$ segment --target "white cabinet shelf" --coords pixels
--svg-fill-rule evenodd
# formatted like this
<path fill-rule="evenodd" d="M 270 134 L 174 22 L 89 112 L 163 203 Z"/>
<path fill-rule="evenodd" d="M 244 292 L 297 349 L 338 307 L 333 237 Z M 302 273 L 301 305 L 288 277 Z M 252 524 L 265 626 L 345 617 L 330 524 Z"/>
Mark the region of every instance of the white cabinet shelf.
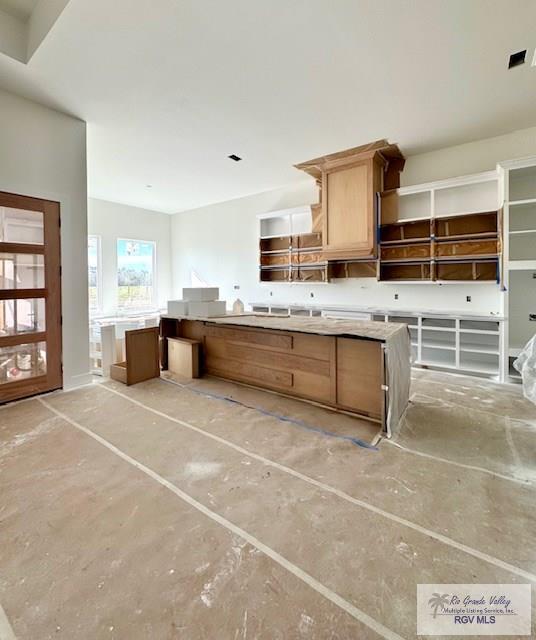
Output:
<path fill-rule="evenodd" d="M 484 345 L 478 345 L 470 345 L 460 346 L 460 352 L 477 353 L 489 354 L 496 355 L 500 355 L 498 347 L 493 347 L 491 346 L 487 347 Z"/>
<path fill-rule="evenodd" d="M 312 226 L 311 206 L 303 206 L 294 208 L 270 212 L 257 215 L 260 227 L 259 234 L 261 239 L 269 239 L 287 236 L 292 236 L 293 234 L 310 233 Z"/>
<path fill-rule="evenodd" d="M 518 200 L 510 200 L 508 204 L 512 207 L 516 207 L 521 205 L 536 204 L 536 198 L 528 198 L 530 199 Z"/>
<path fill-rule="evenodd" d="M 417 185 L 400 188 L 396 190 L 398 197 L 398 221 L 408 222 L 426 219 L 496 211 L 502 206 L 501 197 L 500 180 L 501 176 L 498 169 L 477 174 L 463 176 Z M 386 222 L 394 222 L 392 219 Z"/>
<path fill-rule="evenodd" d="M 505 202 L 504 209 L 504 314 L 507 318 L 507 329 L 504 340 L 503 377 L 519 379 L 519 374 L 512 368 L 512 362 L 518 353 L 536 332 L 536 324 L 533 320 L 536 310 L 536 280 L 533 275 L 536 271 L 536 156 L 501 162 L 500 167 L 503 173 Z"/>

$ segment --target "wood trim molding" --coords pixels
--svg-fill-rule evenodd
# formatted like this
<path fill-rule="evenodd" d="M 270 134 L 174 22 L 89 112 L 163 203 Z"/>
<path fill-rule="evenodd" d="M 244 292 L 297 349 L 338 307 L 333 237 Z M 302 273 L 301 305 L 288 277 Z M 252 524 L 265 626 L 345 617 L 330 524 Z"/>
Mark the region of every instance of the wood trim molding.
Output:
<path fill-rule="evenodd" d="M 43 341 L 46 341 L 46 332 L 35 332 L 33 333 L 20 333 L 12 335 L 0 337 L 0 348 L 14 346 L 21 344 L 31 344 Z M 3 387 L 0 385 L 0 389 Z"/>
<path fill-rule="evenodd" d="M 22 243 L 0 242 L 0 252 L 3 253 L 28 254 L 41 254 L 41 255 L 45 253 L 45 244 L 30 244 Z"/>
<path fill-rule="evenodd" d="M 41 288 L 37 289 L 0 289 L 0 300 L 24 299 L 47 298 L 48 296 L 48 290 L 45 288 Z"/>

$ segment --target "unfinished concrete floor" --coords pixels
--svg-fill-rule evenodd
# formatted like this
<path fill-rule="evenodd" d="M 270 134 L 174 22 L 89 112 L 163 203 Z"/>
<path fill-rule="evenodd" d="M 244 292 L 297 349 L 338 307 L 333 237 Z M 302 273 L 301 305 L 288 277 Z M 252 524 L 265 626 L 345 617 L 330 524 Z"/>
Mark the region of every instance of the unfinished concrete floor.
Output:
<path fill-rule="evenodd" d="M 127 388 L 113 381 L 0 408 L 0 603 L 17 639 L 211 639 L 352 639 L 416 637 L 415 599 L 417 583 L 529 583 L 536 582 L 536 408 L 522 398 L 519 388 L 445 374 L 414 371 L 411 406 L 396 442 L 381 441 L 377 449 L 364 448 L 342 436 L 354 435 L 369 443 L 378 429 L 364 423 L 231 384 L 207 379 L 182 388 L 159 379 Z M 281 421 L 271 413 L 285 413 L 292 421 Z M 240 404 L 217 398 L 214 394 L 234 397 Z"/>

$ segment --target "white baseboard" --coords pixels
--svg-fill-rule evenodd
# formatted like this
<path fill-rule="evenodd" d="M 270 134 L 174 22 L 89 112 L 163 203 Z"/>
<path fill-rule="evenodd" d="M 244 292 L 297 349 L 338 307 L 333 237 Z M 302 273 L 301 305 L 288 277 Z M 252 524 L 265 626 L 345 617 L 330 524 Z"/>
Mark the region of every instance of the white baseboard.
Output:
<path fill-rule="evenodd" d="M 72 390 L 79 387 L 85 386 L 92 383 L 93 379 L 91 372 L 87 372 L 87 373 L 75 375 L 68 378 L 64 378 L 63 385 L 63 389 L 66 391 Z"/>

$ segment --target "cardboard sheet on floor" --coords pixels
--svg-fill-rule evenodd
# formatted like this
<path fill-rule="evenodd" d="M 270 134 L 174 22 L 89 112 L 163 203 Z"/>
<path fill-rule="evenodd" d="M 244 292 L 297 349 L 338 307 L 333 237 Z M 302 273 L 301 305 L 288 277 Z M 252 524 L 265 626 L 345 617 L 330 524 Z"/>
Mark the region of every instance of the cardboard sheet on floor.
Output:
<path fill-rule="evenodd" d="M 268 416 L 280 416 L 280 422 L 300 431 L 311 431 L 327 438 L 348 440 L 352 438 L 370 444 L 374 442 L 381 430 L 380 424 L 365 419 L 340 413 L 302 401 L 266 391 L 209 376 L 193 380 L 189 380 L 166 371 L 162 373 L 162 378 L 176 385 L 186 393 L 191 393 L 195 397 L 218 399 L 223 403 L 228 402 L 230 407 L 235 403 L 239 407 L 254 410 L 260 419 L 264 419 Z M 249 428 L 254 420 L 249 412 L 240 417 L 240 411 L 233 415 L 233 422 L 243 431 L 246 439 Z M 204 408 L 196 404 L 196 411 L 206 411 L 207 415 L 214 415 L 214 405 L 208 405 Z M 240 420 L 244 420 L 244 426 L 240 425 Z M 275 439 L 278 433 L 273 433 Z"/>

